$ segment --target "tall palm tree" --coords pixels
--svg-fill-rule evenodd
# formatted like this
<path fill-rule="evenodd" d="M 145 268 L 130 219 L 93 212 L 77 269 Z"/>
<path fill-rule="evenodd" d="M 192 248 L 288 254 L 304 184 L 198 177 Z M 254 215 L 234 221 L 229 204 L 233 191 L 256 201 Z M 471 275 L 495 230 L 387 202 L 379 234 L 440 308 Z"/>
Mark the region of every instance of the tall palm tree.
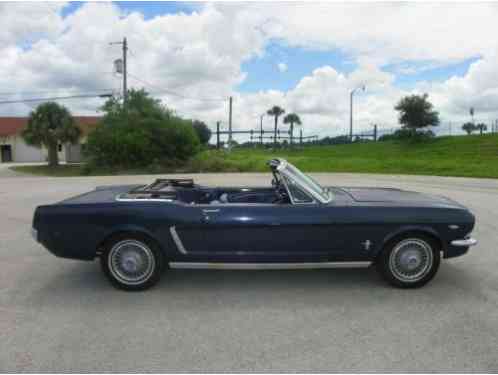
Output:
<path fill-rule="evenodd" d="M 49 166 L 54 167 L 58 165 L 58 145 L 62 143 L 76 143 L 81 135 L 81 130 L 76 126 L 73 118 L 67 108 L 54 102 L 46 102 L 38 106 L 35 111 L 31 112 L 29 117 L 27 127 L 22 131 L 22 136 L 27 144 L 39 147 L 45 146 L 48 151 Z"/>
<path fill-rule="evenodd" d="M 283 120 L 284 124 L 290 124 L 290 144 L 291 148 L 293 144 L 293 137 L 294 125 L 300 126 L 302 124 L 300 118 L 297 114 L 293 113 L 290 113 L 285 116 Z"/>
<path fill-rule="evenodd" d="M 277 142 L 277 138 L 278 120 L 279 116 L 281 116 L 286 111 L 284 109 L 278 106 L 273 106 L 272 108 L 267 111 L 267 114 L 271 116 L 274 116 L 275 125 L 274 126 L 274 146 L 276 146 Z"/>

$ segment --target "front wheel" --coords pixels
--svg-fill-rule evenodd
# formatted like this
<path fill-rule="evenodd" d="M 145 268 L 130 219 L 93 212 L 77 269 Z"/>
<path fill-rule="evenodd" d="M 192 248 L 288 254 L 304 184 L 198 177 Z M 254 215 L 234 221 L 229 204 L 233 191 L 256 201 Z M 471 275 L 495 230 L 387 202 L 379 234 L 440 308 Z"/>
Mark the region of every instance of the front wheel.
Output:
<path fill-rule="evenodd" d="M 153 286 L 159 281 L 162 271 L 164 263 L 163 256 L 161 250 L 156 246 L 154 242 L 145 237 L 133 234 L 122 234 L 111 239 L 106 245 L 100 260 L 103 271 L 113 286 L 120 289 L 131 291 L 145 290 Z"/>
<path fill-rule="evenodd" d="M 413 235 L 397 239 L 389 243 L 384 249 L 377 260 L 377 268 L 386 281 L 395 286 L 403 288 L 414 288 L 423 286 L 431 280 L 435 275 L 439 267 L 440 261 L 440 250 L 435 241 L 428 237 L 423 235 Z"/>

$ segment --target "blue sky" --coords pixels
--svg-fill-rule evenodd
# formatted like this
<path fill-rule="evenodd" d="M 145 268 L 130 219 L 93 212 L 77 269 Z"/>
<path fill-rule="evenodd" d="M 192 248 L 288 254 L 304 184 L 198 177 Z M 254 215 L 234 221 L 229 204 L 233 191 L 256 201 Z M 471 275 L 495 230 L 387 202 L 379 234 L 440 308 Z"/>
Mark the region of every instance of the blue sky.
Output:
<path fill-rule="evenodd" d="M 278 41 L 273 41 L 267 45 L 264 55 L 260 57 L 255 57 L 247 61 L 242 64 L 242 70 L 247 73 L 247 78 L 239 87 L 240 92 L 250 92 L 273 89 L 287 91 L 295 87 L 302 77 L 309 75 L 317 68 L 328 65 L 342 73 L 348 73 L 352 71 L 356 68 L 356 63 L 349 57 L 339 51 L 327 51 L 313 50 L 296 47 L 290 47 Z M 288 68 L 284 71 L 280 71 L 277 66 L 282 63 Z"/>
<path fill-rule="evenodd" d="M 117 4 L 122 9 L 129 12 L 137 12 L 142 13 L 145 19 L 150 19 L 157 15 L 174 14 L 182 12 L 188 14 L 192 13 L 199 5 L 194 3 L 184 2 L 165 2 L 143 1 L 144 2 L 136 1 L 119 1 L 113 3 Z M 64 8 L 63 15 L 67 15 L 73 12 L 83 4 L 82 2 L 70 2 L 69 5 Z"/>
<path fill-rule="evenodd" d="M 395 74 L 395 78 L 394 85 L 400 88 L 409 89 L 414 86 L 417 82 L 423 81 L 436 82 L 442 82 L 454 76 L 461 77 L 466 74 L 471 64 L 479 60 L 479 57 L 475 57 L 452 63 L 447 63 L 443 66 L 439 66 L 430 61 L 422 61 L 414 62 L 407 61 L 400 63 L 387 65 L 382 68 L 384 70 Z"/>

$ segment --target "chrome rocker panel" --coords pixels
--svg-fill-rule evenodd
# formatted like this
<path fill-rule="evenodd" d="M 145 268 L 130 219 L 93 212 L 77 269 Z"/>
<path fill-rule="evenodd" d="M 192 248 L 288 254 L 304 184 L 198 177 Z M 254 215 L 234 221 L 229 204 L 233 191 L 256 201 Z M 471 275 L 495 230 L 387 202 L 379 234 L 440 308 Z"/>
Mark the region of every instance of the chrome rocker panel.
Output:
<path fill-rule="evenodd" d="M 170 262 L 169 264 L 170 268 L 193 269 L 206 269 L 249 270 L 269 270 L 292 269 L 313 269 L 328 268 L 326 269 L 335 268 L 365 268 L 370 266 L 373 263 L 369 261 L 356 261 L 354 262 L 348 261 L 342 262 L 325 262 L 303 263 L 225 263 L 203 262 Z"/>

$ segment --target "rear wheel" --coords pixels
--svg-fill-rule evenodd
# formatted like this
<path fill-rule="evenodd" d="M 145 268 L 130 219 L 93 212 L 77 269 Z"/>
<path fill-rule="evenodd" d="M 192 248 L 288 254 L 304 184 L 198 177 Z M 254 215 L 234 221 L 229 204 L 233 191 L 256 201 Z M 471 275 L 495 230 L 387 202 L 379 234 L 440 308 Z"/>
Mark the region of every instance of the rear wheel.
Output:
<path fill-rule="evenodd" d="M 104 272 L 113 286 L 120 289 L 132 291 L 143 290 L 150 288 L 159 281 L 164 265 L 164 258 L 162 252 L 154 242 L 144 236 L 130 233 L 118 235 L 107 242 L 105 249 L 101 257 L 101 265 Z"/>
<path fill-rule="evenodd" d="M 386 281 L 395 286 L 403 288 L 414 288 L 423 286 L 434 277 L 439 267 L 440 261 L 440 250 L 436 242 L 429 237 L 421 234 L 417 234 L 399 238 L 388 243 L 380 255 L 377 264 L 377 268 Z"/>

